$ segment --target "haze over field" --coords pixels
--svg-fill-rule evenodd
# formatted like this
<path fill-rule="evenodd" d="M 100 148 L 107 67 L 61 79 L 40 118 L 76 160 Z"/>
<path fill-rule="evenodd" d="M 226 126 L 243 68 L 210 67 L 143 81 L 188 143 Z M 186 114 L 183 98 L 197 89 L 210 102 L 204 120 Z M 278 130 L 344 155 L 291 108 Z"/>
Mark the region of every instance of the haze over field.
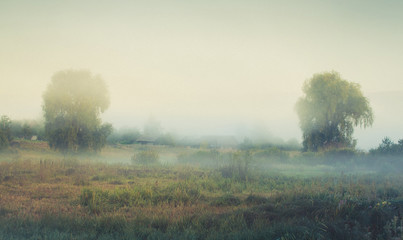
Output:
<path fill-rule="evenodd" d="M 111 106 L 103 116 L 104 121 L 111 122 L 115 127 L 130 126 L 141 128 L 151 114 L 159 120 L 165 130 L 185 134 L 208 135 L 212 134 L 241 135 L 263 125 L 272 135 L 285 139 L 293 138 L 302 139 L 294 106 L 297 100 L 302 94 L 301 88 L 304 81 L 315 73 L 333 70 L 340 72 L 343 78 L 360 84 L 374 111 L 375 120 L 372 128 L 355 130 L 355 136 L 358 140 L 358 148 L 366 149 L 377 146 L 383 137 L 388 136 L 395 141 L 403 137 L 403 128 L 401 124 L 403 101 L 403 30 L 402 1 L 268 1 L 149 1 L 145 2 L 125 1 L 20 1 L 2 0 L 0 6 L 0 114 L 9 115 L 12 119 L 39 118 L 42 114 L 42 95 L 55 72 L 65 69 L 87 69 L 103 78 L 108 85 L 111 98 Z"/>

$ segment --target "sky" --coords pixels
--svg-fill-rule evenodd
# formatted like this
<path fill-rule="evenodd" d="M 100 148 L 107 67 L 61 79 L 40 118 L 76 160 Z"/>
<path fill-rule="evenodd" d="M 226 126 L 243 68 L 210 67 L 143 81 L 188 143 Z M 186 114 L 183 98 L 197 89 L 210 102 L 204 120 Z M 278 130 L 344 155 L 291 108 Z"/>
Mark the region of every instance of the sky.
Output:
<path fill-rule="evenodd" d="M 7 115 L 13 119 L 39 119 L 42 115 L 42 95 L 55 72 L 68 69 L 86 69 L 103 78 L 109 88 L 111 105 L 101 118 L 117 127 L 136 127 L 141 129 L 151 115 L 160 122 L 164 130 L 181 134 L 216 135 L 238 135 L 259 127 L 274 136 L 286 140 L 294 138 L 301 142 L 301 132 L 294 106 L 298 98 L 302 96 L 302 84 L 316 73 L 335 70 L 345 79 L 360 84 L 374 111 L 375 119 L 372 128 L 354 130 L 359 149 L 367 149 L 377 146 L 386 135 L 394 141 L 403 138 L 402 109 L 403 101 L 403 1 L 397 0 L 375 1 L 371 0 L 339 1 L 322 0 L 294 1 L 250 0 L 163 1 L 89 0 L 85 1 L 17 0 L 1 0 L 0 5 L 0 115 Z"/>

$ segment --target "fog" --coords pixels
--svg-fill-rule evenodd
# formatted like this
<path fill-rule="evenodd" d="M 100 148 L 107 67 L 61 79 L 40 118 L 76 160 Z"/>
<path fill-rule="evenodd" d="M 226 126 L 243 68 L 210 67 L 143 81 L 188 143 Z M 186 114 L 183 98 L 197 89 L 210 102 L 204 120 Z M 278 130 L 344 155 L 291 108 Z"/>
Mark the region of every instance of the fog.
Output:
<path fill-rule="evenodd" d="M 377 146 L 383 137 L 388 136 L 395 141 L 403 137 L 403 128 L 400 122 L 403 97 L 403 49 L 400 45 L 403 41 L 403 3 L 399 1 L 380 2 L 376 1 L 250 1 L 149 1 L 145 2 L 129 1 L 20 1 L 2 0 L 0 5 L 0 113 L 15 119 L 36 119 L 42 116 L 42 95 L 55 72 L 66 69 L 87 69 L 103 78 L 108 85 L 111 101 L 110 107 L 102 117 L 104 121 L 112 123 L 117 128 L 127 127 L 142 129 L 150 116 L 154 116 L 165 132 L 173 132 L 183 135 L 223 135 L 246 136 L 257 129 L 262 129 L 270 138 L 287 140 L 294 138 L 300 141 L 301 135 L 294 106 L 300 96 L 303 82 L 315 73 L 334 70 L 339 72 L 344 79 L 361 84 L 364 95 L 368 97 L 376 118 L 373 127 L 363 130 L 356 128 L 354 136 L 358 139 L 358 148 L 367 149 Z"/>

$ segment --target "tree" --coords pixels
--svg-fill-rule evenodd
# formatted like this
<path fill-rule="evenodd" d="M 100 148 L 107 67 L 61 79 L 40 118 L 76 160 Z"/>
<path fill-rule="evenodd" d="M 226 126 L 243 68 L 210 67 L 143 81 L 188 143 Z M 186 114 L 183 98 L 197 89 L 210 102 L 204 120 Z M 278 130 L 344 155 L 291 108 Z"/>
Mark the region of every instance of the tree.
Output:
<path fill-rule="evenodd" d="M 101 77 L 92 75 L 89 71 L 81 70 L 68 70 L 58 72 L 54 75 L 43 96 L 43 107 L 45 122 L 45 133 L 50 146 L 55 149 L 66 151 L 92 150 L 97 151 L 101 149 L 106 143 L 106 137 L 112 132 L 112 126 L 109 124 L 102 124 L 100 116 L 109 106 L 109 97 L 106 85 Z"/>
<path fill-rule="evenodd" d="M 316 151 L 324 149 L 342 147 L 355 147 L 356 141 L 352 137 L 354 127 L 359 125 L 365 128 L 372 125 L 373 121 L 373 114 L 368 100 L 362 94 L 359 84 L 349 82 L 341 78 L 339 73 L 332 71 L 315 75 L 304 83 L 303 90 L 305 96 L 301 97 L 296 104 L 296 109 L 300 122 L 300 126 L 303 132 L 303 146 L 305 151 Z"/>
<path fill-rule="evenodd" d="M 22 126 L 22 134 L 24 139 L 31 139 L 32 135 L 32 131 L 30 126 L 26 123 Z"/>
<path fill-rule="evenodd" d="M 34 120 L 27 120 L 21 121 L 13 120 L 11 124 L 11 133 L 13 138 L 19 138 L 30 139 L 34 136 L 36 136 L 38 141 L 39 140 L 44 140 L 45 136 L 44 128 L 44 124 L 41 119 L 40 121 Z"/>
<path fill-rule="evenodd" d="M 11 130 L 11 122 L 10 118 L 4 115 L 0 117 L 0 149 L 8 147 L 12 139 Z"/>
<path fill-rule="evenodd" d="M 382 141 L 382 142 L 378 147 L 374 149 L 370 149 L 369 152 L 373 155 L 385 155 L 389 156 L 390 155 L 401 156 L 403 153 L 403 139 L 398 140 L 398 142 L 397 144 L 392 141 L 389 137 L 385 137 Z"/>

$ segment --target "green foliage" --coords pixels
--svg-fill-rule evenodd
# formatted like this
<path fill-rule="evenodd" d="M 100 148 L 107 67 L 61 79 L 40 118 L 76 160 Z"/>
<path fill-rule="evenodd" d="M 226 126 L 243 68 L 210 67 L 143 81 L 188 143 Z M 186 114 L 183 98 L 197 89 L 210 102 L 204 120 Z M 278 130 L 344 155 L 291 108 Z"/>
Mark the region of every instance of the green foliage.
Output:
<path fill-rule="evenodd" d="M 247 180 L 249 175 L 249 167 L 251 163 L 253 160 L 252 152 L 250 151 L 239 151 L 231 154 L 231 157 L 229 161 L 223 166 L 219 169 L 223 177 L 229 178 L 233 178 L 239 180 Z"/>
<path fill-rule="evenodd" d="M 133 164 L 140 164 L 144 165 L 153 164 L 157 164 L 159 161 L 159 155 L 158 151 L 152 148 L 146 148 L 135 154 L 131 157 Z"/>
<path fill-rule="evenodd" d="M 382 140 L 382 142 L 378 147 L 374 149 L 370 149 L 370 154 L 375 155 L 383 155 L 388 156 L 386 155 L 398 156 L 402 156 L 403 154 L 403 139 L 400 139 L 397 144 L 390 140 L 390 138 L 386 137 Z"/>
<path fill-rule="evenodd" d="M 373 121 L 373 114 L 367 98 L 364 97 L 358 84 L 343 80 L 337 72 L 324 72 L 326 73 L 316 74 L 309 80 L 304 83 L 303 90 L 305 96 L 299 99 L 296 105 L 296 109 L 300 120 L 300 126 L 303 132 L 303 146 L 305 151 L 318 151 L 324 149 L 338 147 L 355 147 L 355 142 L 352 137 L 353 131 L 353 127 L 359 125 L 365 127 L 372 125 Z"/>
<path fill-rule="evenodd" d="M 31 139 L 32 136 L 35 135 L 34 128 L 33 130 L 33 125 L 27 122 L 13 121 L 11 124 L 11 132 L 13 137 L 18 138 Z"/>
<path fill-rule="evenodd" d="M 43 96 L 44 103 L 43 108 L 45 120 L 45 129 L 48 142 L 52 148 L 64 151 L 68 151 L 89 150 L 98 151 L 105 145 L 107 136 L 112 133 L 112 128 L 110 124 L 106 124 L 102 125 L 99 115 L 107 109 L 109 105 L 109 98 L 107 89 L 103 80 L 98 76 L 93 76 L 89 71 L 80 71 L 69 70 L 59 72 L 54 75 Z"/>
<path fill-rule="evenodd" d="M 41 121 L 36 121 L 33 120 L 29 121 L 13 121 L 11 127 L 11 129 L 13 137 L 18 138 L 24 138 L 29 140 L 32 136 L 36 136 L 38 141 L 39 140 L 44 140 L 45 138 L 45 134 L 44 123 Z"/>
<path fill-rule="evenodd" d="M 108 123 L 104 123 L 99 127 L 95 129 L 92 133 L 92 137 L 91 142 L 92 140 L 92 146 L 88 144 L 88 148 L 97 151 L 101 149 L 106 145 L 107 141 L 107 137 L 112 133 L 113 129 L 112 125 Z"/>
<path fill-rule="evenodd" d="M 12 139 L 11 130 L 11 121 L 8 116 L 2 115 L 0 121 L 0 149 L 7 147 L 8 147 Z"/>

